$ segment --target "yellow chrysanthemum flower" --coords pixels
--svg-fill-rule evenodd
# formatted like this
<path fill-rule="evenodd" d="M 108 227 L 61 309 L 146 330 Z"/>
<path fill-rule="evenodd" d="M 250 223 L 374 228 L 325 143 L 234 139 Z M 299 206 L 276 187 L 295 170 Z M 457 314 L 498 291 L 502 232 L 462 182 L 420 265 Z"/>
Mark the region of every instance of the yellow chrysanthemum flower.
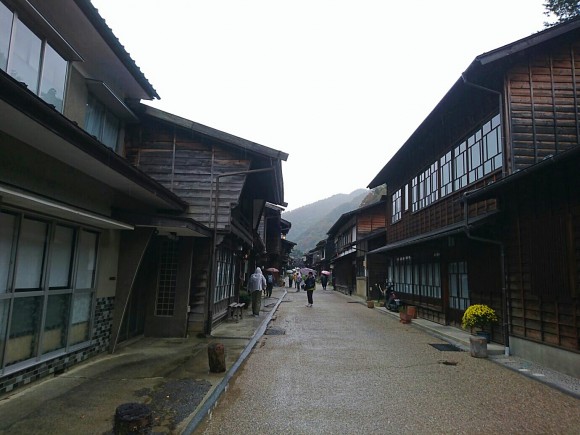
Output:
<path fill-rule="evenodd" d="M 468 307 L 463 316 L 462 321 L 462 328 L 471 328 L 475 327 L 482 328 L 487 325 L 498 321 L 497 315 L 493 309 L 486 305 L 480 304 L 475 304 Z"/>

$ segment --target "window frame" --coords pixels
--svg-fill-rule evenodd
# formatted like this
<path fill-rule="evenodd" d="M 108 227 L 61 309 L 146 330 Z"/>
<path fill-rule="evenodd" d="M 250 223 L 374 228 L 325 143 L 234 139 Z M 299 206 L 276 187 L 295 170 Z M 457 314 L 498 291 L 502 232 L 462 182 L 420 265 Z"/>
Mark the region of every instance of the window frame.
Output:
<path fill-rule="evenodd" d="M 6 55 L 5 65 L 0 65 L 0 68 L 16 80 L 23 81 L 29 90 L 48 104 L 60 113 L 64 113 L 64 108 L 71 62 L 56 49 L 45 36 L 39 34 L 26 24 L 26 22 L 21 20 L 18 12 L 12 10 L 4 4 L 0 3 L 5 8 L 0 11 L 2 13 L 7 11 L 11 16 L 10 30 L 5 33 L 9 35 L 9 41 L 5 44 L 7 51 Z M 29 80 L 23 80 L 16 74 L 23 69 L 15 70 L 15 76 L 10 71 L 14 69 L 14 64 L 23 54 L 19 47 L 20 40 L 18 29 L 25 30 L 27 35 L 33 36 L 39 42 L 39 51 L 27 61 L 34 60 L 36 71 Z M 50 83 L 59 84 L 50 87 L 46 94 L 43 94 L 43 84 L 46 84 L 46 77 L 52 76 L 56 69 L 51 67 L 50 72 L 47 65 L 55 65 L 54 59 L 58 63 L 64 63 L 64 67 L 57 76 L 56 80 L 50 80 Z M 50 92 L 51 88 L 55 90 L 54 94 Z M 51 55 L 51 60 L 46 57 Z M 57 90 L 55 86 L 61 88 Z"/>
<path fill-rule="evenodd" d="M 46 223 L 47 229 L 44 238 L 44 250 L 40 288 L 16 289 L 16 281 L 17 261 L 13 261 L 9 264 L 8 275 L 8 285 L 5 292 L 0 293 L 0 309 L 6 310 L 0 318 L 0 355 L 0 374 L 12 373 L 34 364 L 90 345 L 93 339 L 94 306 L 98 284 L 96 277 L 99 269 L 99 262 L 101 230 L 94 228 L 68 222 L 7 206 L 0 208 L 0 215 L 8 214 L 15 217 L 14 228 L 9 256 L 15 260 L 24 229 L 22 222 L 26 219 Z M 30 353 L 21 359 L 10 350 L 16 325 L 14 321 L 21 317 L 14 309 L 15 301 L 23 301 L 27 298 L 37 298 L 37 316 L 32 330 L 26 336 L 30 342 Z M 71 263 L 68 287 L 50 287 L 52 262 L 58 245 L 54 238 L 57 226 L 73 229 Z M 90 233 L 95 236 L 94 245 L 94 277 L 91 288 L 82 289 L 77 287 L 76 276 L 79 270 L 78 259 L 81 250 L 80 241 L 82 232 Z M 83 339 L 73 342 L 72 331 L 75 314 L 75 300 L 81 296 L 90 300 L 88 318 L 79 323 L 85 332 Z M 47 326 L 47 322 L 54 318 L 53 305 L 58 299 L 67 301 L 67 305 L 58 309 L 63 316 L 56 331 L 53 324 Z M 83 318 L 87 316 L 83 312 Z"/>

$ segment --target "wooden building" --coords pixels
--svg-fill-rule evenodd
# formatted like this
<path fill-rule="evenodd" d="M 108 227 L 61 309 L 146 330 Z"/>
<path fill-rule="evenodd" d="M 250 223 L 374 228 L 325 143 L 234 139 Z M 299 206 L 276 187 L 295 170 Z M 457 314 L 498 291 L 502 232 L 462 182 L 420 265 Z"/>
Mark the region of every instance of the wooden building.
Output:
<path fill-rule="evenodd" d="M 580 207 L 578 162 L 580 133 L 580 102 L 578 62 L 580 55 L 580 21 L 574 20 L 548 29 L 477 57 L 430 114 L 368 186 L 373 187 L 386 183 L 390 194 L 386 246 L 371 253 L 388 258 L 387 273 L 404 302 L 418 306 L 418 316 L 440 323 L 459 326 L 463 312 L 471 304 L 486 303 L 498 312 L 501 321 L 492 328 L 492 340 L 505 345 L 507 351 L 580 377 Z"/>
<path fill-rule="evenodd" d="M 382 198 L 380 201 L 345 213 L 334 223 L 327 233 L 330 244 L 334 249 L 333 256 L 329 263 L 332 270 L 332 281 L 335 290 L 351 295 L 355 294 L 366 299 L 369 294 L 369 284 L 377 281 L 377 276 L 384 267 L 375 267 L 373 279 L 369 280 L 367 272 L 367 253 L 384 245 L 386 220 L 386 199 Z M 384 259 L 377 256 L 371 260 L 378 266 L 386 263 Z"/>
<path fill-rule="evenodd" d="M 214 324 L 226 316 L 229 304 L 237 299 L 240 287 L 256 265 L 260 265 L 268 259 L 268 245 L 274 250 L 272 255 L 279 255 L 280 232 L 279 213 L 270 216 L 266 203 L 285 206 L 281 162 L 287 159 L 287 154 L 145 105 L 135 105 L 133 109 L 141 121 L 126 130 L 126 157 L 131 163 L 180 197 L 187 205 L 185 216 L 212 230 L 212 237 L 208 239 L 192 234 L 175 232 L 157 249 L 152 247 L 149 254 L 152 259 L 164 257 L 164 248 L 174 245 L 171 249 L 184 250 L 167 265 L 168 270 L 175 269 L 192 278 L 183 284 L 181 304 L 175 306 L 187 314 L 187 322 L 181 322 L 181 335 L 201 331 L 210 332 Z M 145 263 L 135 272 L 137 278 L 159 268 L 148 267 Z M 178 268 L 175 261 L 185 255 L 190 259 Z M 147 225 L 146 221 L 140 220 L 140 225 Z M 147 292 L 154 293 L 154 287 Z"/>
<path fill-rule="evenodd" d="M 280 284 L 283 282 L 289 261 L 289 255 L 295 243 L 286 240 L 286 236 L 291 228 L 291 223 L 281 218 L 282 207 L 273 204 L 267 203 L 264 211 L 264 215 L 260 222 L 258 229 L 258 234 L 264 245 L 264 252 L 260 259 L 259 263 L 263 270 L 270 268 L 275 268 L 279 272 L 273 272 L 275 282 Z"/>
<path fill-rule="evenodd" d="M 288 155 L 139 104 L 140 100 L 160 98 L 89 0 L 0 0 L 0 218 L 0 394 L 63 370 L 101 352 L 114 351 L 117 343 L 140 335 L 182 337 L 204 326 L 207 331 L 225 315 L 226 304 L 234 297 L 250 261 L 255 263 L 264 250 L 257 232 L 266 201 L 283 205 L 282 161 Z"/>

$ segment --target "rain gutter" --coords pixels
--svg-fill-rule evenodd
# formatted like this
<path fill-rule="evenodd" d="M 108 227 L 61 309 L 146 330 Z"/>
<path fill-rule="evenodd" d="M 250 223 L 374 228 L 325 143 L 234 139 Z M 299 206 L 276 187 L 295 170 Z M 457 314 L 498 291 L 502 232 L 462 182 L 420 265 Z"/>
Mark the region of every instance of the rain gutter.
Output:
<path fill-rule="evenodd" d="M 502 148 L 505 143 L 505 126 L 503 122 L 505 118 L 505 111 L 503 105 L 503 96 L 501 92 L 468 81 L 464 73 L 460 74 L 464 84 L 483 91 L 492 93 L 498 96 L 498 101 L 500 118 L 501 132 L 501 138 Z M 504 159 L 504 163 L 502 165 L 502 179 L 506 173 L 507 159 Z M 513 155 L 511 148 L 511 140 L 510 143 L 510 156 Z"/>
<path fill-rule="evenodd" d="M 509 325 L 510 309 L 507 294 L 505 270 L 505 248 L 504 243 L 498 240 L 485 238 L 472 235 L 470 232 L 468 209 L 468 205 L 466 193 L 463 194 L 464 214 L 464 226 L 463 230 L 467 238 L 484 243 L 493 244 L 500 248 L 500 268 L 502 287 L 501 291 L 502 303 L 505 314 L 503 317 L 502 331 L 504 336 L 504 342 L 505 344 L 504 353 L 505 357 L 510 355 L 509 346 Z"/>
<path fill-rule="evenodd" d="M 206 322 L 204 331 L 207 336 L 211 335 L 213 319 L 213 305 L 214 289 L 216 282 L 216 269 L 215 265 L 216 261 L 217 245 L 217 230 L 218 212 L 219 200 L 220 178 L 224 177 L 257 173 L 274 171 L 275 167 L 268 167 L 259 169 L 240 171 L 228 173 L 220 174 L 215 177 L 216 187 L 213 215 L 213 236 L 211 262 L 211 272 L 210 285 L 208 290 L 208 294 Z"/>

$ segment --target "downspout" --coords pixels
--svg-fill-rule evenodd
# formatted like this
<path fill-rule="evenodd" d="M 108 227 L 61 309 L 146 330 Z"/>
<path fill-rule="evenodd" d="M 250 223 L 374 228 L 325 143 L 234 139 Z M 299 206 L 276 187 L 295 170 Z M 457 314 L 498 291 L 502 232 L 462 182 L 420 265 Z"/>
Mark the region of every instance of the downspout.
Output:
<path fill-rule="evenodd" d="M 509 301 L 507 297 L 507 293 L 505 272 L 505 248 L 503 242 L 496 240 L 478 237 L 470 234 L 468 210 L 466 197 L 466 193 L 463 194 L 464 206 L 464 218 L 465 222 L 464 231 L 468 239 L 476 240 L 481 242 L 494 244 L 500 247 L 500 262 L 502 285 L 502 304 L 505 311 L 503 330 L 505 345 L 505 355 L 509 356 L 509 305 Z M 505 127 L 504 120 L 506 119 L 503 104 L 503 96 L 501 92 L 468 81 L 464 72 L 461 77 L 465 85 L 470 86 L 483 91 L 492 93 L 498 96 L 498 101 L 500 117 L 502 146 L 506 151 L 505 133 Z M 502 179 L 506 177 L 507 155 L 502 164 Z"/>
<path fill-rule="evenodd" d="M 207 336 L 211 335 L 213 319 L 213 305 L 214 289 L 216 281 L 216 255 L 218 243 L 217 242 L 217 226 L 218 216 L 219 194 L 219 182 L 220 178 L 225 177 L 239 175 L 275 171 L 274 167 L 242 171 L 221 174 L 215 176 L 216 188 L 213 215 L 213 235 L 211 259 L 211 266 L 210 285 L 208 291 L 207 311 L 206 322 L 204 332 Z"/>
<path fill-rule="evenodd" d="M 504 133 L 505 129 L 504 122 L 505 116 L 503 104 L 503 96 L 501 92 L 470 82 L 469 82 L 465 76 L 465 73 L 461 73 L 461 77 L 465 85 L 470 86 L 475 88 L 486 92 L 490 92 L 498 96 L 498 101 L 500 118 L 501 130 L 501 136 L 502 148 L 505 144 L 505 135 Z M 504 159 L 504 162 L 502 164 L 502 178 L 505 177 L 506 173 L 507 159 Z M 511 141 L 510 144 L 511 147 Z"/>
<path fill-rule="evenodd" d="M 468 239 L 499 246 L 500 250 L 500 268 L 502 287 L 501 291 L 502 303 L 505 314 L 502 329 L 504 337 L 505 348 L 504 349 L 504 356 L 510 356 L 509 342 L 510 307 L 508 303 L 506 282 L 505 269 L 505 248 L 503 242 L 496 240 L 475 236 L 470 233 L 468 210 L 468 205 L 465 192 L 463 195 L 464 211 L 464 232 Z"/>

